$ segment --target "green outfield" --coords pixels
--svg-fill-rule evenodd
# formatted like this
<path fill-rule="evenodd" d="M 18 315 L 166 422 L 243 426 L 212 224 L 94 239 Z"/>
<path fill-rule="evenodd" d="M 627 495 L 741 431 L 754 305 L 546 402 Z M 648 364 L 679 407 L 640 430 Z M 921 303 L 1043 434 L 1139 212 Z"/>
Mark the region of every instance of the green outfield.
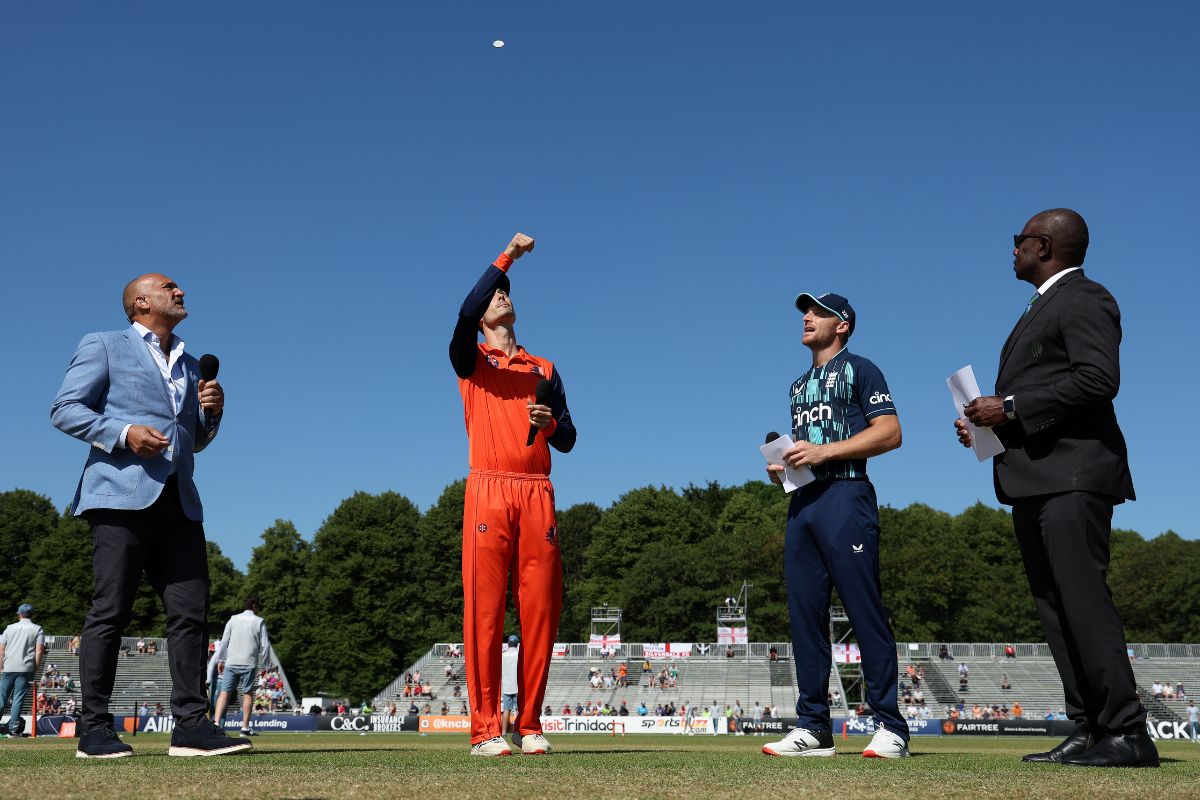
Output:
<path fill-rule="evenodd" d="M 458 735 L 362 734 L 261 734 L 251 754 L 203 759 L 167 758 L 168 735 L 129 736 L 138 756 L 109 762 L 75 759 L 73 739 L 0 740 L 0 782 L 9 797 L 38 798 L 148 797 L 293 798 L 369 798 L 380 797 L 513 798 L 578 797 L 617 798 L 701 798 L 803 796 L 876 799 L 934 797 L 1060 798 L 1093 797 L 1182 798 L 1200 796 L 1200 745 L 1184 741 L 1159 742 L 1164 767 L 1157 770 L 1087 770 L 1023 764 L 1019 755 L 1054 744 L 1046 739 L 967 737 L 914 739 L 914 756 L 901 762 L 860 758 L 866 738 L 838 739 L 839 756 L 831 759 L 771 758 L 758 753 L 763 737 L 602 736 L 568 735 L 553 737 L 554 754 L 546 757 L 477 758 L 469 756 L 466 738 Z"/>

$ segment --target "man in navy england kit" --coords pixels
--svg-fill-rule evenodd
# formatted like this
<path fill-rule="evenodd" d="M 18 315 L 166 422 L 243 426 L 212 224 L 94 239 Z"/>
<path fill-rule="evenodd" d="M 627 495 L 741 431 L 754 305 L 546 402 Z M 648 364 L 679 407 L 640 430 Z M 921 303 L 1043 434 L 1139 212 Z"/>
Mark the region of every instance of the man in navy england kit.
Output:
<path fill-rule="evenodd" d="M 861 651 L 868 703 L 880 726 L 862 756 L 880 758 L 907 757 L 908 728 L 898 709 L 896 644 L 883 610 L 879 572 L 879 527 L 876 494 L 866 474 L 866 460 L 901 446 L 901 427 L 883 374 L 871 361 L 849 352 L 845 346 L 855 327 L 855 314 L 847 299 L 835 294 L 814 295 L 801 293 L 795 304 L 804 315 L 802 343 L 812 352 L 812 367 L 791 386 L 792 433 L 795 444 L 784 457 L 793 468 L 808 466 L 816 479 L 796 491 L 789 506 L 785 550 L 785 570 L 793 650 L 798 681 L 797 726 L 783 740 L 763 746 L 764 754 L 784 756 L 835 756 L 827 694 L 831 662 L 829 606 L 832 586 L 842 599 Z M 768 467 L 769 477 L 777 483 L 782 467 Z"/>

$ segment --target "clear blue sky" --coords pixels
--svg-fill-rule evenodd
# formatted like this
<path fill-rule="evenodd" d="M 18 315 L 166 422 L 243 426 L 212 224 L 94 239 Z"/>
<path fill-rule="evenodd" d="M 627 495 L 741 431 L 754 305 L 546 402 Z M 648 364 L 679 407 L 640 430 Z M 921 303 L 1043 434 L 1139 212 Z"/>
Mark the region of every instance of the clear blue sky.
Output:
<path fill-rule="evenodd" d="M 1194 509 L 1196 360 L 1198 130 L 1196 8 L 1188 3 L 821 4 L 625 3 L 6 2 L 0 8 L 0 320 L 5 378 L 0 396 L 0 489 L 29 488 L 67 505 L 88 448 L 51 428 L 47 412 L 74 347 L 84 332 L 124 327 L 118 296 L 130 276 L 162 270 L 186 289 L 191 316 L 178 330 L 193 352 L 219 354 L 229 410 L 216 444 L 197 459 L 209 535 L 242 567 L 263 529 L 282 516 L 309 536 L 353 490 L 403 492 L 423 509 L 467 469 L 462 410 L 445 350 L 461 297 L 517 229 L 537 237 L 537 250 L 512 270 L 520 341 L 560 365 L 580 435 L 575 452 L 554 459 L 558 504 L 608 503 L 636 486 L 758 479 L 763 432 L 788 426 L 787 387 L 809 364 L 792 298 L 800 290 L 847 294 L 861 316 L 851 348 L 881 365 L 902 415 L 905 446 L 871 465 L 881 502 L 902 506 L 917 500 L 954 513 L 979 499 L 995 505 L 989 470 L 955 444 L 945 376 L 971 362 L 990 391 L 1000 347 L 1031 291 L 1012 277 L 1011 237 L 1034 211 L 1061 205 L 1081 210 L 1092 228 L 1088 271 L 1119 299 L 1126 327 L 1118 415 L 1128 438 L 1139 501 L 1119 508 L 1114 522 L 1152 537 L 1168 529 L 1200 537 Z"/>

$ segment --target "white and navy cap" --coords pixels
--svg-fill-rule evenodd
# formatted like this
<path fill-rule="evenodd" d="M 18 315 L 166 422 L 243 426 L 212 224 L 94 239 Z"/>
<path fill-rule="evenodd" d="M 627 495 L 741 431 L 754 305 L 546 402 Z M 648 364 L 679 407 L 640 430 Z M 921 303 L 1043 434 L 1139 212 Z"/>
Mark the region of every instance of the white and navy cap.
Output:
<path fill-rule="evenodd" d="M 796 297 L 795 304 L 798 310 L 805 312 L 814 304 L 827 310 L 849 325 L 848 336 L 853 334 L 855 327 L 855 312 L 845 297 L 834 293 L 826 293 L 818 296 L 808 293 L 801 293 Z"/>

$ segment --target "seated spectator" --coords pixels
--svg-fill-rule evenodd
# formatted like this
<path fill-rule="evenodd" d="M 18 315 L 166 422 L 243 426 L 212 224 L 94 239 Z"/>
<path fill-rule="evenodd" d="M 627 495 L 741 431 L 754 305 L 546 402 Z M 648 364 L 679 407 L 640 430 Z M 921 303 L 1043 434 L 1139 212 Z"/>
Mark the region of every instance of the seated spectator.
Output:
<path fill-rule="evenodd" d="M 146 653 L 150 655 L 157 655 L 157 643 L 152 640 L 147 645 L 146 649 Z"/>
<path fill-rule="evenodd" d="M 977 703 L 972 706 L 971 712 L 971 718 L 975 720 L 980 720 L 984 718 L 984 709 L 980 707 L 981 706 Z"/>
<path fill-rule="evenodd" d="M 415 702 L 411 702 L 408 710 L 408 714 L 413 715 L 420 715 L 420 709 Z"/>
<path fill-rule="evenodd" d="M 580 716 L 584 714 L 584 708 L 582 704 L 577 703 L 575 710 L 575 715 Z"/>
<path fill-rule="evenodd" d="M 952 707 L 948 713 L 948 717 L 952 720 L 957 720 L 960 716 L 960 712 L 956 707 Z"/>
<path fill-rule="evenodd" d="M 617 682 L 619 686 L 623 687 L 627 686 L 628 667 L 626 663 L 622 662 L 619 666 L 617 672 Z"/>
<path fill-rule="evenodd" d="M 441 706 L 440 713 L 443 717 L 449 715 L 449 709 L 447 704 L 444 700 Z"/>
<path fill-rule="evenodd" d="M 648 709 L 646 706 L 644 701 L 640 701 L 637 710 L 637 714 L 640 716 L 648 716 Z"/>
<path fill-rule="evenodd" d="M 728 646 L 726 653 L 726 658 L 734 658 L 734 651 L 732 646 Z"/>
<path fill-rule="evenodd" d="M 461 698 L 461 687 L 456 684 L 453 689 L 452 694 L 452 698 Z"/>
<path fill-rule="evenodd" d="M 969 691 L 969 680 L 965 675 L 959 678 L 959 692 L 965 692 Z"/>
<path fill-rule="evenodd" d="M 939 648 L 938 658 L 942 660 L 954 660 L 948 649 L 948 645 L 942 644 Z"/>
<path fill-rule="evenodd" d="M 1015 701 L 1013 706 L 1011 710 L 1011 715 L 1013 719 L 1019 719 L 1023 718 L 1023 709 L 1019 701 Z"/>
<path fill-rule="evenodd" d="M 564 704 L 561 714 L 563 716 L 570 716 L 572 713 L 572 709 L 568 702 Z"/>
<path fill-rule="evenodd" d="M 75 698 L 69 696 L 64 707 L 64 713 L 69 716 L 75 716 L 77 708 L 77 706 Z"/>
<path fill-rule="evenodd" d="M 769 651 L 769 660 L 772 662 L 777 662 L 779 658 L 778 652 L 777 648 L 773 645 Z"/>
<path fill-rule="evenodd" d="M 463 716 L 469 716 L 469 710 L 466 703 L 464 702 L 460 704 L 459 714 Z"/>
<path fill-rule="evenodd" d="M 1000 688 L 1006 691 L 1011 689 L 1011 685 L 1008 677 L 1006 673 L 1002 673 Z"/>
<path fill-rule="evenodd" d="M 1004 654 L 1006 658 L 1012 659 L 1016 659 L 1016 654 L 1015 647 L 1011 644 L 1005 646 L 1004 650 Z"/>
<path fill-rule="evenodd" d="M 388 704 L 385 709 L 385 715 L 389 717 L 393 717 L 397 716 L 398 712 L 397 706 L 394 701 Z"/>
<path fill-rule="evenodd" d="M 915 665 L 910 662 L 906 667 L 905 672 L 907 676 L 911 679 L 915 678 L 917 674 Z"/>
<path fill-rule="evenodd" d="M 923 693 L 920 689 L 916 689 L 913 693 L 913 700 L 916 705 L 920 707 L 926 707 L 925 699 Z"/>
<path fill-rule="evenodd" d="M 164 708 L 161 702 L 156 702 L 154 709 L 154 716 L 164 716 L 165 712 Z"/>
<path fill-rule="evenodd" d="M 958 671 L 960 676 L 969 676 L 969 665 L 965 662 L 959 663 Z"/>
<path fill-rule="evenodd" d="M 139 639 L 136 643 L 136 652 L 140 654 L 145 653 L 146 649 L 146 644 L 144 640 L 139 638 Z"/>
<path fill-rule="evenodd" d="M 461 648 L 460 644 L 455 643 L 449 645 L 447 649 L 447 655 L 453 658 L 457 658 L 461 657 Z"/>
<path fill-rule="evenodd" d="M 422 706 L 421 713 L 427 715 L 432 714 L 432 709 L 430 703 L 426 703 Z"/>

